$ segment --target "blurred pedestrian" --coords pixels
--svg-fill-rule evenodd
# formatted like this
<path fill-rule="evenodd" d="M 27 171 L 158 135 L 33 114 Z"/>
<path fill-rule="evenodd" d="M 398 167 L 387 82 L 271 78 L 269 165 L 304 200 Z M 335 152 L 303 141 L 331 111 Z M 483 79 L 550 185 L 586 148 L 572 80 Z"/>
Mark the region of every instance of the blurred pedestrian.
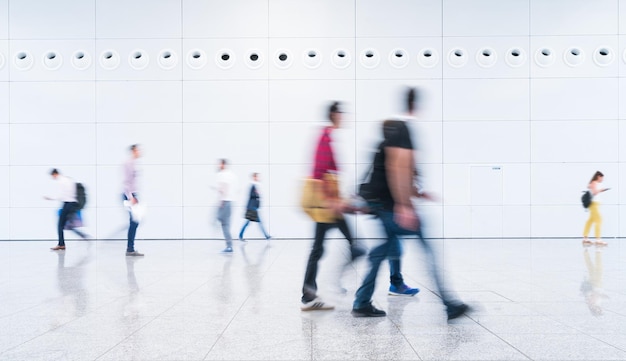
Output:
<path fill-rule="evenodd" d="M 219 201 L 217 218 L 221 225 L 226 244 L 226 248 L 221 253 L 232 253 L 232 239 L 230 227 L 232 204 L 236 195 L 237 181 L 236 175 L 228 168 L 226 159 L 221 159 L 219 162 L 219 169 L 217 177 L 217 189 L 219 196 Z"/>
<path fill-rule="evenodd" d="M 77 198 L 77 183 L 72 179 L 63 175 L 62 176 L 56 168 L 51 170 L 50 174 L 53 179 L 58 183 L 59 189 L 57 196 L 45 196 L 44 198 L 48 200 L 58 200 L 62 202 L 62 207 L 59 212 L 59 216 L 57 226 L 58 243 L 57 246 L 51 248 L 52 251 L 65 250 L 66 248 L 64 236 L 64 231 L 67 227 L 83 238 L 87 238 L 87 236 L 74 228 L 76 224 L 68 225 L 68 222 L 73 221 L 73 218 L 76 217 L 80 208 Z"/>
<path fill-rule="evenodd" d="M 123 170 L 124 175 L 123 184 L 123 198 L 129 209 L 129 227 L 127 237 L 127 243 L 126 256 L 143 256 L 145 255 L 137 251 L 134 246 L 137 228 L 139 224 L 139 220 L 137 215 L 139 206 L 138 191 L 138 184 L 137 180 L 138 176 L 137 161 L 141 156 L 141 150 L 138 144 L 134 144 L 129 147 L 130 153 L 130 158 L 124 163 Z"/>
<path fill-rule="evenodd" d="M 239 236 L 239 241 L 245 242 L 244 233 L 250 222 L 257 222 L 266 240 L 269 240 L 271 237 L 266 231 L 262 223 L 259 212 L 260 204 L 259 179 L 259 174 L 255 172 L 256 173 L 252 173 L 252 181 L 249 192 L 248 197 L 248 201 L 246 206 L 246 210 L 245 217 L 246 220 L 240 231 Z"/>
<path fill-rule="evenodd" d="M 594 244 L 588 238 L 591 228 L 591 227 L 595 225 L 594 231 L 595 235 L 595 244 L 599 246 L 605 246 L 609 244 L 601 239 L 601 234 L 602 218 L 599 211 L 600 204 L 598 201 L 599 194 L 611 189 L 609 188 L 604 188 L 601 183 L 603 182 L 604 176 L 600 171 L 596 171 L 589 183 L 587 188 L 591 194 L 592 198 L 591 202 L 588 208 L 590 213 L 589 217 L 585 225 L 583 233 L 583 244 Z"/>

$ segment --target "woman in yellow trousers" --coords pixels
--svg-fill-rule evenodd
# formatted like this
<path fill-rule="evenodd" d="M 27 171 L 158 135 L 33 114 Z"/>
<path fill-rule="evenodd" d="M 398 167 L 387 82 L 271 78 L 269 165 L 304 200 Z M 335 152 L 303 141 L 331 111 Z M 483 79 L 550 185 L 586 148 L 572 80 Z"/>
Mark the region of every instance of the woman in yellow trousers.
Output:
<path fill-rule="evenodd" d="M 585 225 L 583 233 L 583 245 L 589 245 L 594 243 L 587 238 L 589 234 L 592 226 L 595 224 L 595 244 L 597 245 L 604 246 L 608 244 L 601 240 L 601 229 L 602 219 L 599 210 L 599 204 L 596 200 L 596 195 L 606 191 L 610 188 L 602 188 L 601 185 L 604 175 L 599 171 L 597 171 L 592 178 L 588 186 L 588 188 L 592 195 L 592 201 L 588 208 L 590 213 L 590 215 Z"/>

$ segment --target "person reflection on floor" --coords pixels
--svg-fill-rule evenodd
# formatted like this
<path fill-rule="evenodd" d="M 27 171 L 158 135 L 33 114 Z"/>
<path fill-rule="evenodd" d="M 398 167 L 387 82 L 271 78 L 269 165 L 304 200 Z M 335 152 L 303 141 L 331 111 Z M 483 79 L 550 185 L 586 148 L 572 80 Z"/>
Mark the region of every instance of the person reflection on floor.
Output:
<path fill-rule="evenodd" d="M 592 315 L 598 317 L 603 315 L 602 302 L 607 297 L 602 287 L 603 266 L 602 259 L 602 249 L 595 249 L 595 261 L 592 261 L 591 256 L 587 247 L 584 248 L 583 255 L 585 263 L 588 273 L 582 283 L 580 289 L 587 305 Z"/>

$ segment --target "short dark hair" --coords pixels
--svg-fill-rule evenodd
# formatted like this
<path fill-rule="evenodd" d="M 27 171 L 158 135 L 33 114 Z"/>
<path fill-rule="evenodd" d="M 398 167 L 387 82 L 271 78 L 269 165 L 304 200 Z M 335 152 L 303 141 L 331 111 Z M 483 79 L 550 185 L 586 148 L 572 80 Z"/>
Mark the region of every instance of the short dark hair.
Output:
<path fill-rule="evenodd" d="M 138 144 L 135 144 L 131 145 L 129 149 L 131 150 L 129 151 L 135 151 L 139 146 Z"/>
<path fill-rule="evenodd" d="M 410 113 L 414 111 L 415 109 L 415 105 L 419 97 L 419 96 L 418 92 L 416 88 L 410 87 L 412 88 L 409 88 L 406 94 L 405 105 L 406 109 L 405 110 Z"/>
<path fill-rule="evenodd" d="M 332 114 L 335 113 L 342 113 L 341 109 L 340 108 L 340 102 L 334 101 L 334 103 L 333 101 L 329 107 L 328 116 L 329 121 L 330 120 L 333 121 Z"/>
<path fill-rule="evenodd" d="M 220 159 L 220 164 L 225 165 L 227 165 L 228 164 L 227 159 L 223 158 Z"/>
<path fill-rule="evenodd" d="M 59 171 L 55 168 L 54 168 L 50 171 L 50 175 L 58 175 L 59 173 Z"/>

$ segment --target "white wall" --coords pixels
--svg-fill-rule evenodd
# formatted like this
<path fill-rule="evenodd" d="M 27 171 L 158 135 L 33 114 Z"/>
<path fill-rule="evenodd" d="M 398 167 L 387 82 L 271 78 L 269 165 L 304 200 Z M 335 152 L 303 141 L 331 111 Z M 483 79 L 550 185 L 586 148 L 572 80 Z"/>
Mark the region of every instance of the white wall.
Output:
<path fill-rule="evenodd" d="M 52 166 L 86 184 L 90 200 L 84 216 L 92 233 L 101 238 L 123 238 L 126 218 L 120 202 L 122 164 L 130 144 L 142 144 L 141 198 L 150 206 L 148 215 L 138 234 L 139 238 L 218 238 L 222 235 L 213 222 L 215 195 L 211 188 L 218 158 L 229 158 L 243 188 L 234 211 L 233 231 L 239 228 L 250 172 L 261 172 L 264 194 L 262 215 L 271 233 L 278 238 L 312 237 L 312 224 L 298 208 L 300 181 L 310 171 L 314 144 L 330 100 L 344 101 L 347 109 L 344 129 L 337 132 L 335 142 L 346 192 L 353 188 L 367 168 L 382 118 L 400 111 L 401 90 L 410 85 L 422 89 L 419 118 L 415 128 L 427 188 L 440 195 L 441 202 L 421 205 L 430 237 L 580 237 L 586 215 L 580 204 L 580 192 L 596 170 L 602 170 L 612 191 L 602 195 L 603 236 L 626 236 L 626 224 L 620 215 L 626 206 L 626 192 L 621 192 L 626 133 L 626 99 L 619 94 L 626 92 L 626 0 L 302 0 L 232 0 L 225 2 L 198 0 L 61 0 L 0 0 L 0 239 L 55 239 L 56 204 L 44 201 L 42 195 L 53 187 L 47 174 Z M 360 237 L 381 235 L 376 223 L 365 217 L 349 218 Z M 278 61 L 280 53 L 289 56 L 285 62 Z M 261 236 L 253 226 L 251 235 Z"/>

